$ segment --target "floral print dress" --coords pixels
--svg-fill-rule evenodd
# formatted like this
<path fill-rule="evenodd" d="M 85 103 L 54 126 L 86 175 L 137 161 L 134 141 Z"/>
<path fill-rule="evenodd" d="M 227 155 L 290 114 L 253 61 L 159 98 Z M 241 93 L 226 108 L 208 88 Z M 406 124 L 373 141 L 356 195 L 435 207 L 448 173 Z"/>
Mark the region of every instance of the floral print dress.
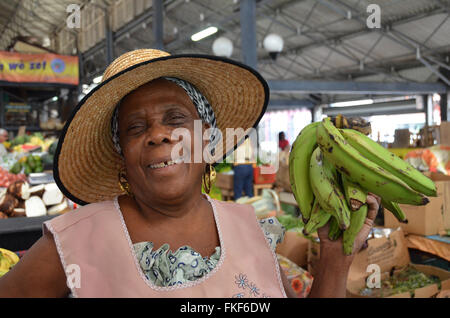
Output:
<path fill-rule="evenodd" d="M 184 282 L 194 281 L 204 276 L 213 270 L 219 261 L 221 253 L 221 250 L 219 246 L 215 248 L 215 252 L 209 257 L 204 257 L 189 246 L 183 246 L 174 252 L 170 251 L 170 247 L 167 243 L 155 250 L 152 242 L 140 242 L 133 245 L 135 254 L 142 270 L 147 279 L 156 286 L 166 287 L 186 283 Z M 263 219 L 258 221 L 272 250 L 275 251 L 277 245 L 283 241 L 285 230 L 284 228 L 275 217 Z M 245 283 L 245 279 L 236 278 L 237 283 Z"/>

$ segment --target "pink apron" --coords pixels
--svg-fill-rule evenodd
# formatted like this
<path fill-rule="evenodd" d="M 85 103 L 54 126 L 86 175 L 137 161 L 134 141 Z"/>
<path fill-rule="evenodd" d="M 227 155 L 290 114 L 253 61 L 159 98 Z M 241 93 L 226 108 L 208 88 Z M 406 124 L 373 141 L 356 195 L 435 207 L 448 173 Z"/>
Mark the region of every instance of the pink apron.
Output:
<path fill-rule="evenodd" d="M 281 279 L 279 265 L 275 254 L 271 249 L 258 222 L 253 209 L 250 205 L 244 205 L 213 200 L 207 197 L 213 208 L 221 246 L 221 254 L 219 262 L 213 270 L 198 280 L 169 287 L 158 287 L 147 280 L 139 264 L 117 200 L 90 204 L 62 215 L 44 223 L 44 231 L 49 231 L 53 234 L 59 255 L 68 279 L 73 282 L 69 286 L 74 297 L 141 297 L 198 298 L 215 297 L 219 298 L 238 297 L 286 297 Z"/>

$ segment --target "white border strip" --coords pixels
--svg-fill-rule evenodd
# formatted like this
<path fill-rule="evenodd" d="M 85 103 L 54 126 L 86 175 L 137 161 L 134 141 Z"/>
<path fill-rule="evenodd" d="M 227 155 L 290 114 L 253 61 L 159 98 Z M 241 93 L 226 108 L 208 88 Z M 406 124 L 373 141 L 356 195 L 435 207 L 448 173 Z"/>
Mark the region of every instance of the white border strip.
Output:
<path fill-rule="evenodd" d="M 67 267 L 62 249 L 58 235 L 54 229 L 50 222 L 46 221 L 48 222 L 44 222 L 44 226 L 48 227 L 47 228 L 52 234 L 53 235 L 57 250 L 58 253 L 63 267 L 66 278 L 66 285 L 68 285 L 67 282 Z M 78 296 L 74 288 L 69 286 L 67 287 L 71 290 L 72 296 L 78 298 Z"/>
<path fill-rule="evenodd" d="M 272 254 L 275 265 L 278 281 L 279 282 L 282 293 L 285 298 L 288 298 L 285 291 L 284 285 L 281 278 L 280 267 L 278 259 L 274 250 L 272 250 L 272 247 L 264 232 L 264 229 L 260 226 L 259 221 L 259 220 L 256 215 L 256 213 L 254 213 L 258 227 L 261 231 L 269 249 Z"/>

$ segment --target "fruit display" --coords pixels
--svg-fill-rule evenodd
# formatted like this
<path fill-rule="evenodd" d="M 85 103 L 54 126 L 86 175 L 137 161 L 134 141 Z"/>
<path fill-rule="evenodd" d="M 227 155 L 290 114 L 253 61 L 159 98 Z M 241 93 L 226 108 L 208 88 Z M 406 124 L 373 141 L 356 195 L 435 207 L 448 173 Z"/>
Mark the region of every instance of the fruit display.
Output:
<path fill-rule="evenodd" d="M 24 175 L 28 175 L 31 173 L 38 173 L 43 172 L 43 164 L 40 156 L 36 155 L 31 155 L 26 156 L 23 157 L 16 162 L 12 167 L 9 172 L 14 173 L 12 174 L 17 174 L 23 171 Z"/>
<path fill-rule="evenodd" d="M 6 188 L 10 186 L 10 184 L 11 184 L 17 181 L 26 181 L 27 178 L 25 174 L 20 174 L 22 173 L 17 174 L 11 173 L 4 169 L 0 167 L 0 188 Z"/>
<path fill-rule="evenodd" d="M 413 294 L 415 289 L 421 288 L 433 284 L 440 284 L 440 280 L 439 277 L 431 275 L 427 275 L 419 271 L 410 265 L 406 267 L 406 268 L 386 279 L 381 281 L 381 288 L 364 288 L 360 290 L 360 294 L 364 296 L 375 297 L 388 297 L 397 294 L 407 292 Z"/>
<path fill-rule="evenodd" d="M 293 144 L 289 159 L 290 182 L 294 196 L 298 204 L 305 226 L 303 230 L 305 235 L 309 235 L 328 223 L 330 224 L 329 239 L 336 240 L 342 236 L 344 254 L 353 254 L 354 240 L 364 224 L 368 211 L 366 199 L 369 191 L 382 199 L 382 205 L 391 212 L 400 222 L 407 222 L 405 215 L 399 207 L 399 203 L 413 205 L 426 205 L 429 201 L 426 196 L 437 196 L 434 182 L 407 163 L 365 135 L 370 129 L 365 121 L 359 125 L 357 121 L 340 117 L 335 119 L 326 118 L 321 122 L 315 122 L 305 127 L 300 133 Z M 339 128 L 351 126 L 355 129 Z"/>
<path fill-rule="evenodd" d="M 53 165 L 54 157 L 56 150 L 56 149 L 58 142 L 59 141 L 55 140 L 54 139 L 47 149 L 47 153 L 43 154 L 41 157 L 42 164 L 45 166 L 51 166 Z"/>
<path fill-rule="evenodd" d="M 55 183 L 43 184 L 31 187 L 27 182 L 21 181 L 17 181 L 13 183 L 6 189 L 0 192 L 0 218 L 19 217 L 25 216 L 30 217 L 60 214 L 69 208 L 68 202 Z"/>
<path fill-rule="evenodd" d="M 7 273 L 13 266 L 19 262 L 19 258 L 17 254 L 11 251 L 1 248 L 0 249 L 0 277 L 1 277 Z"/>
<path fill-rule="evenodd" d="M 15 137 L 11 142 L 10 146 L 14 152 L 19 153 L 27 152 L 34 149 L 41 148 L 42 151 L 46 152 L 49 148 L 52 143 L 57 139 L 53 138 L 44 138 L 41 133 L 37 132 L 32 135 L 23 135 Z"/>

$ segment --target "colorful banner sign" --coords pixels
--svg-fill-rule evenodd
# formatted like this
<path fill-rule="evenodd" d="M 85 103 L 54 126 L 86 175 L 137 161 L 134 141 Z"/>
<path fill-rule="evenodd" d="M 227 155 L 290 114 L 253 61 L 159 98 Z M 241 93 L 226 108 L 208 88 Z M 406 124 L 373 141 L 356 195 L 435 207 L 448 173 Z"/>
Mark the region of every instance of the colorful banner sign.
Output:
<path fill-rule="evenodd" d="M 0 81 L 24 83 L 52 83 L 74 85 L 78 85 L 79 81 L 78 56 L 72 56 L 51 54 L 47 53 L 43 54 L 29 54 L 0 51 Z"/>
<path fill-rule="evenodd" d="M 31 110 L 31 106 L 26 104 L 20 103 L 9 103 L 11 104 L 7 104 L 5 107 L 6 112 L 28 112 Z"/>

